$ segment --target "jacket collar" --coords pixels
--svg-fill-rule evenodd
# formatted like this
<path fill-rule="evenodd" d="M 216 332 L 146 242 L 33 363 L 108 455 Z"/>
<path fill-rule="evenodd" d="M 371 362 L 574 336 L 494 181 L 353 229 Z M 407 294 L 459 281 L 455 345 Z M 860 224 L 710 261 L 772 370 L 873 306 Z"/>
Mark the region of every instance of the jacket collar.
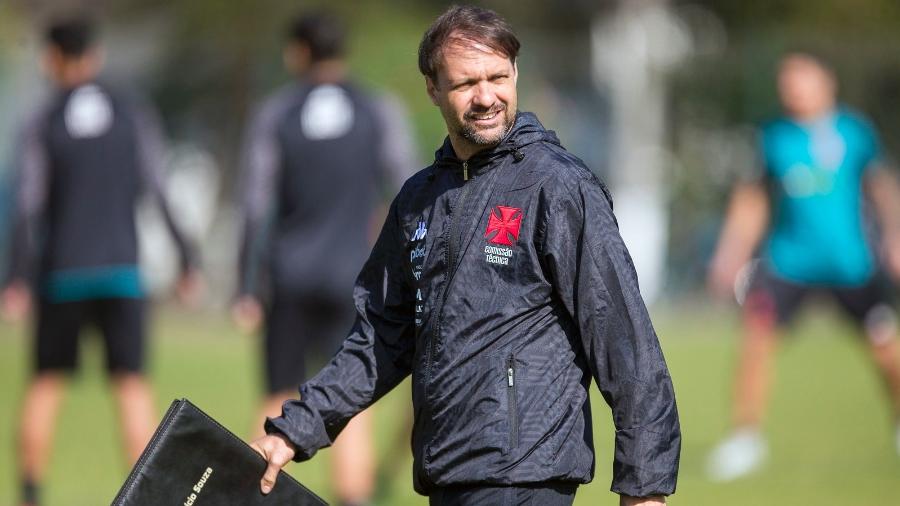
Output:
<path fill-rule="evenodd" d="M 548 142 L 560 146 L 560 142 L 554 131 L 546 130 L 534 114 L 529 112 L 517 112 L 514 124 L 510 130 L 497 145 L 478 152 L 469 159 L 469 166 L 478 167 L 484 166 L 497 159 L 511 154 L 518 161 L 525 157 L 521 149 L 530 144 L 538 142 Z M 442 145 L 435 153 L 435 167 L 458 168 L 464 162 L 457 158 L 449 138 L 447 136 Z"/>

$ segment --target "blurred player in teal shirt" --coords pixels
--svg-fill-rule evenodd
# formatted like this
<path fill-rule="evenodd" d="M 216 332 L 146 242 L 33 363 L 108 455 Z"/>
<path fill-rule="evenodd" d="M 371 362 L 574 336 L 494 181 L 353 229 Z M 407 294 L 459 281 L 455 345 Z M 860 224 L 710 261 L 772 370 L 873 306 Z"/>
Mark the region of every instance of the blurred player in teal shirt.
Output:
<path fill-rule="evenodd" d="M 716 252 L 710 266 L 710 289 L 721 295 L 731 292 L 743 277 L 748 285 L 743 295 L 744 327 L 737 372 L 732 433 L 711 453 L 708 465 L 709 477 L 722 481 L 737 478 L 760 467 L 768 450 L 760 429 L 770 389 L 772 361 L 779 333 L 793 318 L 810 292 L 828 292 L 860 329 L 887 384 L 895 416 L 900 421 L 900 366 L 896 336 L 896 317 L 884 274 L 900 279 L 900 210 L 896 180 L 883 166 L 876 132 L 862 116 L 836 103 L 837 82 L 833 73 L 820 59 L 805 53 L 790 53 L 782 59 L 778 73 L 778 92 L 786 115 L 765 125 L 760 134 L 760 165 L 755 176 L 736 186 Z M 879 233 L 873 235 L 866 209 L 871 202 Z M 900 423 L 894 439 L 900 453 Z M 760 260 L 750 262 L 755 253 Z"/>

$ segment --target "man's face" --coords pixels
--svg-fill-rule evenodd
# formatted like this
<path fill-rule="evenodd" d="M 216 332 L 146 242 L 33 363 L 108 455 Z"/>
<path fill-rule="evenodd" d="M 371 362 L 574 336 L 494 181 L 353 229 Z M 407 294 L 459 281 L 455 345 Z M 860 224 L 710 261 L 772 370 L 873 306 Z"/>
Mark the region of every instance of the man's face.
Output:
<path fill-rule="evenodd" d="M 451 39 L 444 48 L 441 63 L 437 72 L 436 81 L 426 77 L 427 91 L 434 104 L 440 108 L 458 156 L 466 158 L 487 147 L 497 144 L 509 130 L 514 122 L 517 105 L 516 83 L 517 69 L 507 56 L 498 53 L 485 46 L 469 40 Z"/>
<path fill-rule="evenodd" d="M 831 74 L 814 59 L 799 54 L 789 56 L 782 60 L 778 75 L 778 89 L 780 100 L 787 113 L 799 119 L 813 119 L 825 113 L 833 107 L 835 101 L 836 85 Z"/>
<path fill-rule="evenodd" d="M 103 64 L 103 55 L 101 50 L 95 47 L 87 50 L 81 56 L 67 56 L 55 46 L 49 45 L 45 50 L 42 63 L 44 71 L 49 78 L 57 85 L 63 87 L 73 87 L 95 78 L 99 73 Z"/>
<path fill-rule="evenodd" d="M 283 62 L 286 69 L 291 73 L 298 76 L 304 74 L 309 68 L 311 64 L 311 53 L 309 45 L 296 41 L 289 41 L 283 51 Z"/>

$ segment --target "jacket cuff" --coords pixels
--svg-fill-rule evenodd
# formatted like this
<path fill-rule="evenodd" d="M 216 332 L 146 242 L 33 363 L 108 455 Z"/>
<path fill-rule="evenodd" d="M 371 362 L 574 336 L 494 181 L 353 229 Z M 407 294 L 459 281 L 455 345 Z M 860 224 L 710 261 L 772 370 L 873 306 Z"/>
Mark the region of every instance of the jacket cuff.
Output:
<path fill-rule="evenodd" d="M 616 444 L 611 491 L 621 495 L 644 497 L 659 495 L 670 495 L 675 493 L 680 455 L 681 438 L 678 430 L 660 433 L 640 427 L 616 431 Z"/>
<path fill-rule="evenodd" d="M 293 461 L 300 462 L 311 459 L 320 448 L 330 445 L 331 441 L 326 432 L 323 423 L 313 410 L 300 401 L 288 401 L 283 408 L 283 415 L 275 418 L 267 418 L 264 427 L 266 434 L 278 433 L 283 435 L 295 446 L 295 453 Z"/>

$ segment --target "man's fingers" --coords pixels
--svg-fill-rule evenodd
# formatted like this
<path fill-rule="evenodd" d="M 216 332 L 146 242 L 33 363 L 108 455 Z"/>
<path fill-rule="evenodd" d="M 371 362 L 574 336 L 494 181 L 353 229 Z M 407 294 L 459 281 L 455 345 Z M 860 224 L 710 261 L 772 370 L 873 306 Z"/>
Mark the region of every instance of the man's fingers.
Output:
<path fill-rule="evenodd" d="M 273 463 L 269 463 L 261 481 L 261 489 L 263 494 L 267 494 L 271 491 L 275 484 L 280 467 Z"/>

